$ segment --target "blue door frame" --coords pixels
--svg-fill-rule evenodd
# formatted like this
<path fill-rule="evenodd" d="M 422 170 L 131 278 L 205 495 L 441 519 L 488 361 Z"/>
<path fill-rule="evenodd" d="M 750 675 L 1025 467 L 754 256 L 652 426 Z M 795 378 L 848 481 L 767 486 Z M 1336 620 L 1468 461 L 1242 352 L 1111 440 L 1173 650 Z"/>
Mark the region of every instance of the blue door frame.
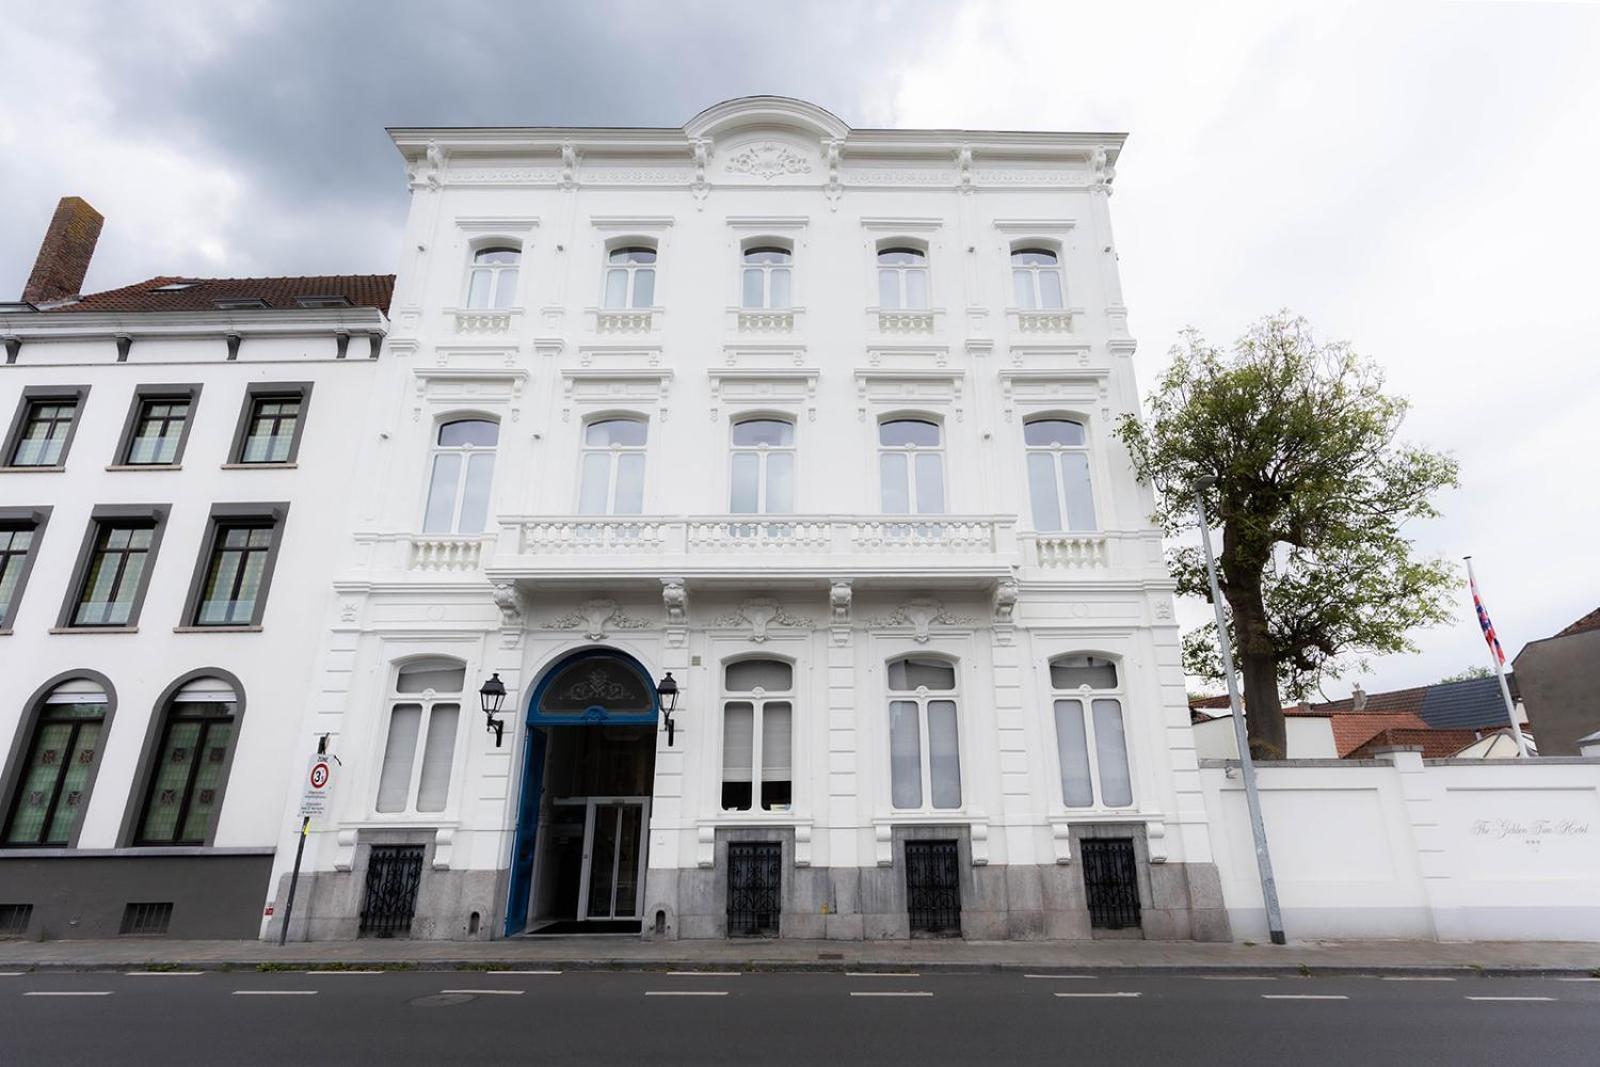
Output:
<path fill-rule="evenodd" d="M 527 926 L 540 806 L 542 801 L 544 765 L 551 727 L 609 725 L 653 725 L 659 720 L 659 704 L 654 682 L 641 664 L 627 653 L 609 648 L 589 648 L 567 655 L 547 668 L 529 700 L 526 712 L 527 731 L 524 748 L 524 761 L 516 831 L 513 843 L 506 915 L 505 937 L 521 933 Z M 604 658 L 624 663 L 639 676 L 650 695 L 651 708 L 643 712 L 615 712 L 597 704 L 577 713 L 550 714 L 540 710 L 543 697 L 552 681 L 577 660 Z"/>

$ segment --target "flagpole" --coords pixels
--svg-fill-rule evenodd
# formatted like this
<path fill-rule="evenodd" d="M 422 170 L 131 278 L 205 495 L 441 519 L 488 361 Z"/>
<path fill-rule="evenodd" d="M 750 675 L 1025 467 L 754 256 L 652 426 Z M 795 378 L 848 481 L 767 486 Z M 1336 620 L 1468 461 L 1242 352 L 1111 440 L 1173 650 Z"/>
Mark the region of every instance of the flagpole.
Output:
<path fill-rule="evenodd" d="M 1489 643 L 1491 657 L 1520 758 L 1527 759 L 1530 755 L 1520 725 L 1517 720 L 1514 706 L 1504 672 L 1503 654 L 1494 643 Z M 1477 587 L 1472 565 L 1472 556 L 1465 556 L 1470 586 L 1474 596 L 1475 615 L 1481 603 L 1481 595 Z M 1486 632 L 1485 637 L 1489 642 L 1489 636 Z"/>

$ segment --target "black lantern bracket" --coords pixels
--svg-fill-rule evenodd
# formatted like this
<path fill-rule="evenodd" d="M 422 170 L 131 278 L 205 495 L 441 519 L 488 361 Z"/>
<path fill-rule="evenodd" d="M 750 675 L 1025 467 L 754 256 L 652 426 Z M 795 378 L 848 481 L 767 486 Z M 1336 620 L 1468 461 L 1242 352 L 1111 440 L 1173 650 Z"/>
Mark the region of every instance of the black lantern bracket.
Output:
<path fill-rule="evenodd" d="M 480 698 L 482 709 L 486 717 L 486 727 L 494 736 L 496 749 L 502 746 L 504 722 L 499 716 L 507 691 L 497 672 L 480 688 Z"/>
<path fill-rule="evenodd" d="M 667 734 L 669 748 L 673 746 L 676 726 L 674 717 L 679 691 L 678 686 L 669 670 L 658 683 L 656 689 Z"/>

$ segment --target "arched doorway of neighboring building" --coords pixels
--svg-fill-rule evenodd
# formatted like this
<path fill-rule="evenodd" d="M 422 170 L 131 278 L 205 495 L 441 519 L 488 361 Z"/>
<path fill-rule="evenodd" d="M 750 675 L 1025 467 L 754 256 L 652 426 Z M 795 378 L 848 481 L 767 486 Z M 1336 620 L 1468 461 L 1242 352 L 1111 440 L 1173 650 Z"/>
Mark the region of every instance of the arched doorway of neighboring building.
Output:
<path fill-rule="evenodd" d="M 642 913 L 658 704 L 653 680 L 635 658 L 613 648 L 589 648 L 564 656 L 545 671 L 529 700 L 522 788 L 507 905 L 506 933 L 638 932 Z"/>

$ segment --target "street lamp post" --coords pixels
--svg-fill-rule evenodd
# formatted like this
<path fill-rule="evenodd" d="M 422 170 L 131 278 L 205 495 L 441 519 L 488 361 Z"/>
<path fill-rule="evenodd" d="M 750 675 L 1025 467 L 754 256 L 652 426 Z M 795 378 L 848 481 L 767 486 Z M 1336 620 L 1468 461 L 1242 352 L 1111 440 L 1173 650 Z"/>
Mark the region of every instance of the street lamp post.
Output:
<path fill-rule="evenodd" d="M 678 686 L 670 671 L 657 684 L 656 689 L 667 734 L 669 748 L 673 745 L 676 726 L 674 717 L 679 691 Z"/>
<path fill-rule="evenodd" d="M 1208 476 L 1198 480 L 1195 486 L 1196 505 L 1212 600 L 1215 612 L 1219 647 L 1231 709 L 1265 909 L 1271 942 L 1279 946 L 1286 943 L 1281 914 L 1261 810 L 1259 795 L 1235 671 L 1232 652 L 1212 547 L 1204 497 L 1204 490 L 1215 483 L 1215 478 Z"/>

